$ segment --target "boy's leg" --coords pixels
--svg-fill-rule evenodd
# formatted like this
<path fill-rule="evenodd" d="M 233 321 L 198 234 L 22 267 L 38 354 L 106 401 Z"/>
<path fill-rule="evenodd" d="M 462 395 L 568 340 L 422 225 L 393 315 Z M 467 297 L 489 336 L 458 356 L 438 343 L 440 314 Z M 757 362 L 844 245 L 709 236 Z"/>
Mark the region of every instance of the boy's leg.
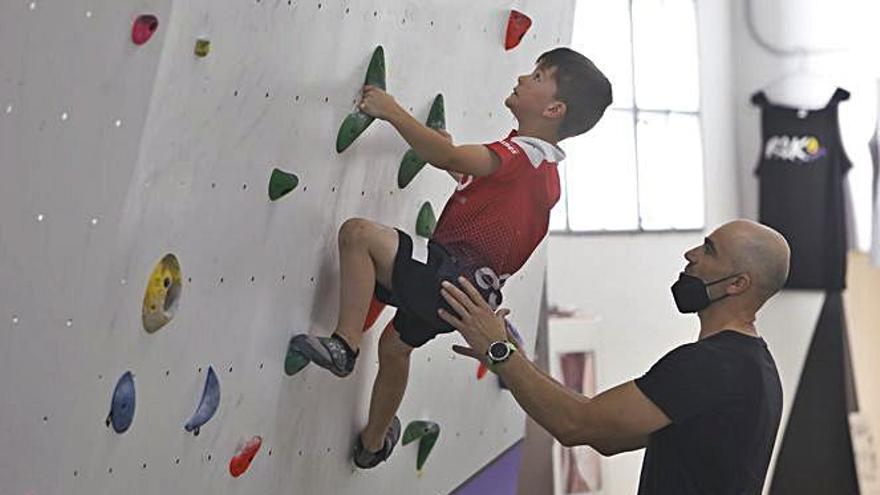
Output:
<path fill-rule="evenodd" d="M 392 280 L 393 266 L 398 247 L 398 232 L 394 229 L 365 219 L 353 218 L 343 223 L 339 231 L 338 242 L 340 257 L 340 305 L 335 333 L 344 339 L 356 353 L 359 349 L 363 334 L 363 328 L 375 287 L 376 282 L 392 292 Z"/>
<path fill-rule="evenodd" d="M 339 232 L 340 272 L 340 305 L 336 329 L 331 337 L 321 337 L 305 334 L 296 335 L 291 339 L 290 348 L 320 366 L 341 377 L 348 376 L 353 370 L 363 334 L 363 327 L 377 282 L 391 292 L 393 267 L 398 248 L 398 232 L 391 228 L 361 218 L 352 218 L 343 223 Z"/>
<path fill-rule="evenodd" d="M 403 398 L 407 385 L 412 347 L 402 341 L 391 323 L 385 329 L 380 339 L 379 348 L 379 355 L 380 361 L 379 370 L 373 388 L 370 407 L 368 423 L 361 434 L 361 441 L 365 449 L 370 452 L 377 452 L 383 449 L 386 435 Z"/>

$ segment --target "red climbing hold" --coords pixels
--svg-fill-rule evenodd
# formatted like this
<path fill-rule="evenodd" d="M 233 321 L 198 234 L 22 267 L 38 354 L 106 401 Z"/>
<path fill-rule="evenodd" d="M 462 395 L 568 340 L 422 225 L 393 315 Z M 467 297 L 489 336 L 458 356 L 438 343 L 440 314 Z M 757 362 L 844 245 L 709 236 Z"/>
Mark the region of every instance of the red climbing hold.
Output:
<path fill-rule="evenodd" d="M 382 311 L 385 307 L 385 305 L 379 301 L 374 296 L 371 301 L 370 305 L 363 329 L 363 333 L 364 332 L 368 331 L 375 323 L 378 317 Z"/>
<path fill-rule="evenodd" d="M 478 367 L 477 374 L 477 379 L 480 380 L 484 378 L 488 371 L 488 367 L 483 363 L 481 362 Z"/>
<path fill-rule="evenodd" d="M 520 42 L 532 24 L 532 20 L 526 15 L 516 10 L 511 10 L 506 31 L 505 48 L 506 50 L 510 50 L 518 46 Z"/>
<path fill-rule="evenodd" d="M 143 45 L 149 40 L 157 29 L 159 24 L 158 19 L 152 15 L 141 15 L 134 21 L 131 35 L 133 43 L 137 45 Z"/>
<path fill-rule="evenodd" d="M 238 477 L 245 473 L 261 447 L 262 439 L 260 436 L 255 436 L 250 440 L 238 449 L 236 454 L 232 459 L 229 466 L 230 474 L 234 477 Z"/>

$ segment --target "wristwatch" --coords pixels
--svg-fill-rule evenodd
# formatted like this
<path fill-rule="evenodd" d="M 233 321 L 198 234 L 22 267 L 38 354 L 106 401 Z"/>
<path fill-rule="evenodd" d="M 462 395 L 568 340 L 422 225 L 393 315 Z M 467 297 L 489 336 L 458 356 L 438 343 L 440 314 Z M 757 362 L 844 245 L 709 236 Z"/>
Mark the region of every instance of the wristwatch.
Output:
<path fill-rule="evenodd" d="M 512 343 L 508 341 L 498 341 L 491 343 L 486 353 L 488 361 L 488 368 L 494 372 L 497 366 L 507 361 L 516 350 L 516 346 Z"/>

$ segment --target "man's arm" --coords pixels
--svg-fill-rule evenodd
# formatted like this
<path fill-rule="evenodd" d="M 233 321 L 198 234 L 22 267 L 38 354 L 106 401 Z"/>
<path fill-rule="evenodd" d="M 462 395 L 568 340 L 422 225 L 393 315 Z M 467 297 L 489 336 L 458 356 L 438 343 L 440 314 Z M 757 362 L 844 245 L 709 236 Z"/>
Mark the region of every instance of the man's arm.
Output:
<path fill-rule="evenodd" d="M 645 446 L 650 434 L 670 424 L 670 419 L 630 381 L 609 390 L 591 399 L 566 388 L 531 364 L 521 353 L 514 353 L 507 362 L 496 366 L 496 370 L 523 409 L 558 440 L 566 446 L 587 444 L 608 455 Z M 442 295 L 457 316 L 443 309 L 439 310 L 439 317 L 459 330 L 471 347 L 453 346 L 456 352 L 479 359 L 485 359 L 485 354 L 491 342 L 504 340 L 508 337 L 503 318 L 510 312 L 504 308 L 494 312 L 471 283 L 463 278 L 457 279 L 463 291 L 449 282 L 443 282 Z"/>
<path fill-rule="evenodd" d="M 566 388 L 545 374 L 517 352 L 509 361 L 496 369 L 517 401 L 532 418 L 565 446 L 590 445 L 605 456 L 645 447 L 650 434 L 668 425 L 671 421 L 631 381 L 611 389 L 591 399 Z"/>
<path fill-rule="evenodd" d="M 598 451 L 604 455 L 613 455 L 624 452 L 641 449 L 647 446 L 649 439 L 649 435 L 639 435 L 629 438 L 617 438 L 612 441 L 600 442 L 594 442 L 593 447 Z M 533 361 L 526 359 L 525 360 L 534 371 L 541 374 L 551 383 L 555 386 L 565 391 L 571 391 L 569 389 L 550 376 L 546 371 L 542 369 Z"/>

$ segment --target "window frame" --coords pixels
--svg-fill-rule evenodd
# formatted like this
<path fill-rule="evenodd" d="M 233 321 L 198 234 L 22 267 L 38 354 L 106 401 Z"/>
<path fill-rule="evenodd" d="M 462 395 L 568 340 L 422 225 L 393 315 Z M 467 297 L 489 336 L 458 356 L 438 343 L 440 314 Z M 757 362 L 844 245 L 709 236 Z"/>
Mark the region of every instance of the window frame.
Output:
<path fill-rule="evenodd" d="M 697 81 L 700 94 L 696 110 L 651 109 L 639 107 L 636 86 L 636 66 L 633 6 L 634 0 L 628 0 L 628 12 L 630 47 L 630 88 L 632 96 L 632 107 L 620 107 L 610 106 L 605 112 L 625 112 L 631 115 L 633 127 L 633 138 L 632 143 L 635 160 L 636 196 L 636 204 L 638 215 L 638 229 L 598 229 L 572 230 L 568 205 L 569 193 L 569 177 L 567 172 L 561 186 L 564 190 L 565 227 L 561 229 L 548 229 L 548 234 L 558 236 L 596 236 L 646 234 L 667 234 L 703 232 L 706 227 L 708 209 L 706 199 L 706 169 L 702 98 L 703 92 L 700 70 L 699 50 L 700 46 L 699 7 L 697 0 L 690 0 L 693 6 L 696 23 L 695 37 L 694 41 L 697 52 Z M 668 116 L 673 114 L 696 117 L 700 132 L 703 199 L 702 203 L 703 219 L 701 227 L 650 229 L 645 228 L 642 213 L 638 125 L 642 113 Z"/>

